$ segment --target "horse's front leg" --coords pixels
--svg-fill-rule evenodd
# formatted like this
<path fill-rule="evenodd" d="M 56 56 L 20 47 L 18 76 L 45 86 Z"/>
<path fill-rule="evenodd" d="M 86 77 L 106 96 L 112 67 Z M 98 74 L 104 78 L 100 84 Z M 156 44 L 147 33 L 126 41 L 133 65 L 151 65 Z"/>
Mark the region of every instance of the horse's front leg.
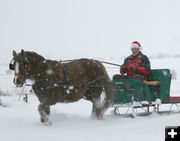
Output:
<path fill-rule="evenodd" d="M 40 116 L 42 124 L 43 123 L 47 125 L 50 125 L 51 123 L 51 121 L 49 119 L 50 111 L 50 107 L 41 103 L 40 105 L 39 103 L 38 109 Z"/>

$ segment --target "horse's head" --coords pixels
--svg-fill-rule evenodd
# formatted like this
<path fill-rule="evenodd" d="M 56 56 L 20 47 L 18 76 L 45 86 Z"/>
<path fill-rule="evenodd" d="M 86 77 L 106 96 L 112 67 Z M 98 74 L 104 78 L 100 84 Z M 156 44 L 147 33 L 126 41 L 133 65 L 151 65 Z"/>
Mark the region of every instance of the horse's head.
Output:
<path fill-rule="evenodd" d="M 14 83 L 16 86 L 17 87 L 22 87 L 24 84 L 27 76 L 30 70 L 29 62 L 26 56 L 26 54 L 24 50 L 21 50 L 21 52 L 17 54 L 16 51 L 13 51 L 13 58 L 9 65 L 9 69 L 12 70 L 14 70 L 15 74 Z"/>

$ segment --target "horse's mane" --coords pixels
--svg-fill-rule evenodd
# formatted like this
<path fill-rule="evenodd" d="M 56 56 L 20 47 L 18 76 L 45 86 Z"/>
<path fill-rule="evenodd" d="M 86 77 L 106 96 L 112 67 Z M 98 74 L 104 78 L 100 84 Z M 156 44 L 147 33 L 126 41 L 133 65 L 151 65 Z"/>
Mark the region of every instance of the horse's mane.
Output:
<path fill-rule="evenodd" d="M 35 52 L 26 51 L 25 53 L 28 58 L 33 58 L 43 61 L 46 59 L 44 57 L 40 55 Z"/>

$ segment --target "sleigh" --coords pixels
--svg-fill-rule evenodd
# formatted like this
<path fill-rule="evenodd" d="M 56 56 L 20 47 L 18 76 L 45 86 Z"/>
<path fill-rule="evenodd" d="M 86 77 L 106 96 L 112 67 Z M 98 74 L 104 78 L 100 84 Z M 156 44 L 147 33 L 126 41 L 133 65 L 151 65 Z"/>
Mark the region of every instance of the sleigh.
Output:
<path fill-rule="evenodd" d="M 171 104 L 169 111 L 170 111 L 173 105 L 177 105 L 176 106 L 179 111 L 178 104 L 179 102 L 180 104 L 180 97 L 170 97 L 171 74 L 169 69 L 153 69 L 155 70 L 151 70 L 151 72 L 148 76 L 147 81 L 143 81 L 131 79 L 125 78 L 127 79 L 114 79 L 113 81 L 115 89 L 113 104 L 110 106 L 114 108 L 113 110 L 113 114 L 117 115 L 121 113 L 120 112 L 119 108 L 124 107 L 129 107 L 126 113 L 131 109 L 134 117 L 136 114 L 135 109 L 138 108 L 146 108 L 145 111 L 149 113 L 150 111 L 150 107 L 154 107 L 153 108 L 154 111 L 158 112 L 160 111 L 159 106 L 162 104 Z"/>

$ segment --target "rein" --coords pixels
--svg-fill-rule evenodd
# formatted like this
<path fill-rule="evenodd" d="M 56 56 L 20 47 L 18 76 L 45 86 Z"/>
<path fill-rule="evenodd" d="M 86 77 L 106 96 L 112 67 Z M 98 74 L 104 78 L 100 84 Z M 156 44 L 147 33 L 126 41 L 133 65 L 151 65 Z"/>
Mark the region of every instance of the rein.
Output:
<path fill-rule="evenodd" d="M 97 61 L 98 61 L 104 64 L 107 64 L 115 66 L 120 66 L 121 68 L 121 65 L 114 63 L 104 61 L 98 60 L 94 60 Z M 73 59 L 71 60 L 62 60 L 58 61 L 61 63 L 62 62 L 66 63 L 64 62 L 70 62 L 75 61 L 80 59 Z"/>
<path fill-rule="evenodd" d="M 120 66 L 121 68 L 121 65 L 109 62 L 101 61 L 100 62 L 102 63 L 111 65 L 116 66 Z M 97 61 L 98 61 L 98 60 L 97 59 Z"/>

